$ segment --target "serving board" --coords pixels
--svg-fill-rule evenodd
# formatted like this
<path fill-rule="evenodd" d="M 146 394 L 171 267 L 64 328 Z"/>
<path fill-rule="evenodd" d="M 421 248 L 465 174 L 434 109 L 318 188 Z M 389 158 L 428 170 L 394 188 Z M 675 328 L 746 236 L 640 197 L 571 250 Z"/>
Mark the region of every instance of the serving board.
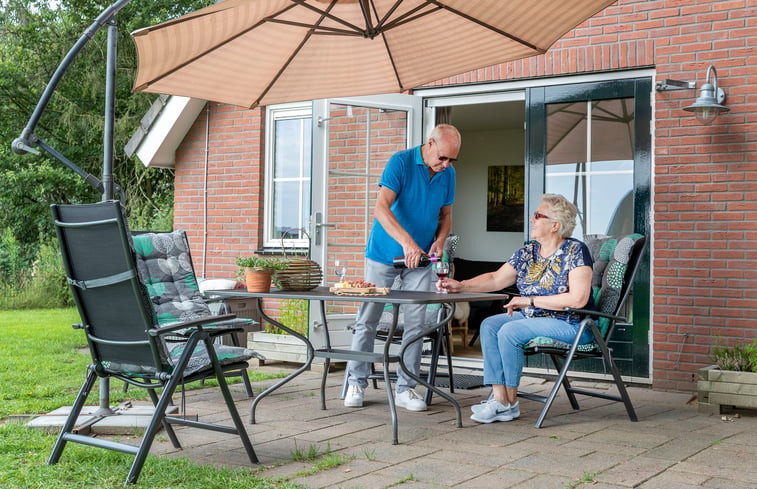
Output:
<path fill-rule="evenodd" d="M 387 295 L 391 289 L 388 287 L 374 287 L 354 288 L 350 288 L 346 287 L 344 288 L 332 287 L 328 290 L 333 293 L 337 295 L 364 296 L 370 296 Z"/>

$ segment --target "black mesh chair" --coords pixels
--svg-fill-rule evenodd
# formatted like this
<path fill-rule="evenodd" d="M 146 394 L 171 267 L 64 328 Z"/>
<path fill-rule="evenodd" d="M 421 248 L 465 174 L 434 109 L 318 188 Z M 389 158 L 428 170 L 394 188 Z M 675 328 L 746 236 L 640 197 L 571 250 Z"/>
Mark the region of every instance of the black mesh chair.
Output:
<path fill-rule="evenodd" d="M 559 374 L 548 396 L 519 392 L 520 397 L 545 403 L 535 424 L 536 429 L 541 427 L 562 385 L 574 410 L 579 410 L 576 394 L 620 402 L 624 404 L 631 421 L 638 421 L 634 408 L 608 345 L 617 323 L 624 323 L 628 320 L 623 313 L 646 248 L 646 238 L 639 234 L 618 237 L 598 236 L 586 237 L 586 243 L 589 248 L 594 262 L 592 284 L 592 292 L 597 310 L 567 309 L 584 315 L 574 341 L 570 345 L 547 337 L 536 337 L 524 346 L 525 355 L 547 355 Z M 573 360 L 599 357 L 611 374 L 619 395 L 573 387 L 568 379 L 568 372 Z M 580 345 L 579 340 L 586 328 L 590 329 L 594 336 L 593 342 Z"/>
<path fill-rule="evenodd" d="M 203 318 L 213 316 L 208 300 L 201 293 L 193 266 L 188 239 L 183 229 L 170 232 L 131 231 L 139 276 L 146 289 L 159 326 L 169 325 L 178 322 Z M 235 318 L 230 320 L 218 321 L 206 326 L 212 336 L 218 336 L 217 340 L 235 346 L 240 346 L 239 336 L 244 337 L 246 329 L 249 329 L 253 321 L 249 319 Z M 253 397 L 253 392 L 246 367 L 239 371 L 226 373 L 226 377 L 241 376 L 248 397 Z M 260 355 L 255 355 L 260 359 L 265 359 Z M 226 310 L 222 306 L 218 310 Z"/>
<path fill-rule="evenodd" d="M 125 483 L 136 483 L 157 432 L 162 426 L 175 448 L 181 447 L 172 426 L 176 424 L 238 435 L 251 462 L 259 463 L 226 382 L 224 372 L 244 369 L 254 353 L 244 348 L 215 344 L 205 325 L 232 317 L 210 317 L 160 326 L 143 283 L 139 279 L 133 250 L 120 203 L 116 201 L 107 201 L 96 204 L 78 205 L 53 205 L 52 210 L 66 274 L 81 320 L 73 327 L 84 330 L 92 359 L 85 380 L 53 448 L 48 464 L 58 463 L 67 442 L 72 442 L 132 454 L 134 458 Z M 153 415 L 139 445 L 135 445 L 87 436 L 74 432 L 76 422 L 97 377 L 118 379 L 136 387 L 146 388 L 155 407 Z M 205 378 L 211 375 L 215 377 L 233 422 L 233 426 L 218 425 L 167 415 L 166 410 L 172 403 L 172 396 L 179 384 Z M 167 337 L 181 333 L 186 339 L 178 342 L 166 341 Z"/>

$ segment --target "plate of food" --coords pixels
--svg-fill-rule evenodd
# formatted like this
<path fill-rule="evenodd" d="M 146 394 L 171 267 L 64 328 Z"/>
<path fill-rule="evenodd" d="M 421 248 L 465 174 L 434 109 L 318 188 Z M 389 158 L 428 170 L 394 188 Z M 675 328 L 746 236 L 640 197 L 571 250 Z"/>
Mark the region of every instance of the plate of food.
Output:
<path fill-rule="evenodd" d="M 337 295 L 361 296 L 380 295 L 388 295 L 390 288 L 388 287 L 378 287 L 371 283 L 361 280 L 357 281 L 343 281 L 337 283 L 328 290 Z"/>

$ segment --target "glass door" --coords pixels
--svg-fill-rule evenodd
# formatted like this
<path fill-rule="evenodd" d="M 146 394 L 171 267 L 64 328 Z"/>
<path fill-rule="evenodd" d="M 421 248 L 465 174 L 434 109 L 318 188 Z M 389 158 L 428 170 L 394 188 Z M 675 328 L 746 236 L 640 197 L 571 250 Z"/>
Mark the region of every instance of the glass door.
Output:
<path fill-rule="evenodd" d="M 324 286 L 333 285 L 343 271 L 347 280 L 363 279 L 364 250 L 373 221 L 373 212 L 380 177 L 389 158 L 396 152 L 418 144 L 421 140 L 420 98 L 399 94 L 370 97 L 314 101 L 313 114 L 313 161 L 311 227 L 311 256 L 320 263 L 324 271 Z M 328 304 L 327 313 L 332 346 L 341 347 L 349 345 L 351 338 L 345 327 L 353 321 L 357 306 L 350 304 Z M 311 340 L 317 348 L 323 338 L 317 307 L 314 303 L 311 307 Z"/>
<path fill-rule="evenodd" d="M 636 233 L 650 236 L 651 112 L 651 80 L 646 78 L 534 88 L 527 95 L 527 129 L 528 215 L 538 206 L 540 196 L 545 192 L 562 194 L 577 206 L 580 215 L 573 237 L 584 240 L 587 236 L 596 234 L 613 235 Z M 629 312 L 632 321 L 620 326 L 612 344 L 616 362 L 623 375 L 644 378 L 649 377 L 649 260 L 647 256 L 638 276 Z M 602 362 L 586 361 L 575 365 L 575 370 L 603 372 Z"/>

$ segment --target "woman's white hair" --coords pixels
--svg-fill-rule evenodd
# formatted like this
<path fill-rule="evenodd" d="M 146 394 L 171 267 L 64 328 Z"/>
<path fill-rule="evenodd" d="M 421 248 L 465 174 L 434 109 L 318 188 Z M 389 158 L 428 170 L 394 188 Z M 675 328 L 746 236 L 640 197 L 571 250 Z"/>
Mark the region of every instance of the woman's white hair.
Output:
<path fill-rule="evenodd" d="M 552 194 L 548 193 L 543 195 L 541 199 L 541 203 L 549 206 L 549 217 L 560 225 L 560 237 L 566 238 L 571 236 L 576 225 L 577 209 L 574 205 L 563 196 L 558 194 Z"/>

